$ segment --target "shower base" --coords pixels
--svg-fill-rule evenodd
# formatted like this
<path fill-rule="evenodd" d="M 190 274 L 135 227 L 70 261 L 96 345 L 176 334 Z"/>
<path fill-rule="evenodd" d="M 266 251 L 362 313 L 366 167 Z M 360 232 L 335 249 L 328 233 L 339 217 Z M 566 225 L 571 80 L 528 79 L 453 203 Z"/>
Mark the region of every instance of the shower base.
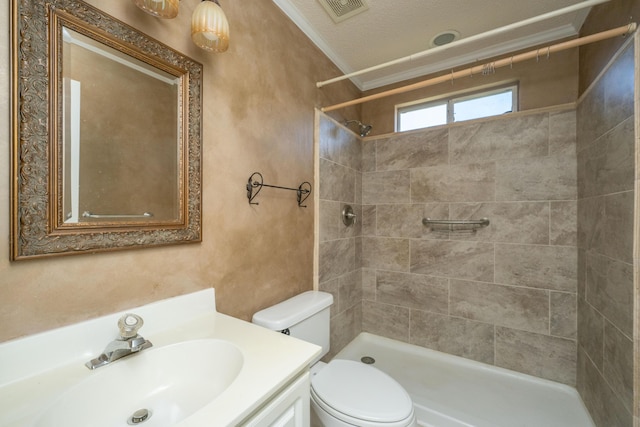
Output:
<path fill-rule="evenodd" d="M 566 385 L 451 355 L 363 332 L 334 357 L 342 359 L 361 360 L 364 356 L 375 359 L 374 366 L 390 375 L 406 389 L 413 401 L 419 426 L 427 427 L 595 427 L 576 389 Z"/>

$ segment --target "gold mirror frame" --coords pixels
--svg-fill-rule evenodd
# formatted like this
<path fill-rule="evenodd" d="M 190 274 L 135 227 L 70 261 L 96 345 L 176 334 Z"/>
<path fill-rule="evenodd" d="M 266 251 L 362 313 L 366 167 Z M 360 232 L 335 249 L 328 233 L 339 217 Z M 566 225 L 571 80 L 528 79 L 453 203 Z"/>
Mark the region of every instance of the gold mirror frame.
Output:
<path fill-rule="evenodd" d="M 11 260 L 19 260 L 42 257 L 149 247 L 201 241 L 201 162 L 202 65 L 81 0 L 17 0 L 12 2 L 12 113 L 11 194 Z M 81 223 L 73 227 L 59 227 L 61 214 L 58 209 L 62 195 L 56 177 L 62 174 L 59 158 L 60 130 L 57 122 L 60 117 L 58 74 L 62 60 L 56 53 L 62 37 L 56 31 L 60 22 L 111 47 L 152 65 L 164 64 L 163 70 L 182 70 L 179 108 L 181 124 L 180 141 L 182 157 L 179 161 L 181 177 L 180 205 L 182 209 L 178 221 L 166 223 L 144 223 L 131 221 L 96 225 Z"/>

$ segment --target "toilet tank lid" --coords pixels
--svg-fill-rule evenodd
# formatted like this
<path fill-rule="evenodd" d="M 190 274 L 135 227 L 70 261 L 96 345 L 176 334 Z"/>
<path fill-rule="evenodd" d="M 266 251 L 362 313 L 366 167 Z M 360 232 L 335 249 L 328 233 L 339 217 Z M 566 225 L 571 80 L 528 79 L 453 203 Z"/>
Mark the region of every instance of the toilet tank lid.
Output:
<path fill-rule="evenodd" d="M 262 310 L 253 315 L 252 322 L 266 328 L 278 331 L 286 329 L 295 325 L 305 319 L 310 317 L 333 304 L 333 295 L 329 293 L 318 291 L 307 291 L 277 304 Z"/>

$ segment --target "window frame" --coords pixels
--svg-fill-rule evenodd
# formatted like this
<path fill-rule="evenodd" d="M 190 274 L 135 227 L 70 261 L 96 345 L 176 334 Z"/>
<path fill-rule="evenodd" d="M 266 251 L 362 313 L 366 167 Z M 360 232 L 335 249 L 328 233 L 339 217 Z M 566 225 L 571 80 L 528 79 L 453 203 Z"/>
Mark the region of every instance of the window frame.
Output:
<path fill-rule="evenodd" d="M 423 99 L 401 104 L 395 105 L 395 122 L 394 127 L 396 132 L 405 132 L 400 130 L 401 120 L 401 114 L 404 113 L 446 104 L 447 108 L 447 121 L 444 125 L 448 125 L 454 123 L 459 123 L 468 120 L 455 121 L 454 112 L 454 105 L 457 103 L 499 94 L 511 90 L 512 96 L 512 108 L 511 112 L 517 112 L 519 109 L 519 82 L 509 82 L 501 84 L 472 90 L 455 92 L 436 97 Z M 497 117 L 499 115 L 491 115 L 477 118 Z M 440 125 L 417 128 L 411 130 L 423 129 Z M 477 119 L 467 119 L 471 121 Z"/>

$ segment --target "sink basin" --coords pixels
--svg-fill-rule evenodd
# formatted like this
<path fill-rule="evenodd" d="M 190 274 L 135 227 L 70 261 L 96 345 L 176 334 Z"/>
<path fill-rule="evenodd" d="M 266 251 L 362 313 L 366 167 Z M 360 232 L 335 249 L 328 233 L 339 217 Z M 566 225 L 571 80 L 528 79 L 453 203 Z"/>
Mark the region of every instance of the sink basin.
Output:
<path fill-rule="evenodd" d="M 88 378 L 64 393 L 42 414 L 34 425 L 38 427 L 96 427 L 137 425 L 146 427 L 175 425 L 211 402 L 232 384 L 242 369 L 244 358 L 241 351 L 232 343 L 217 339 L 203 339 L 182 342 L 162 347 L 152 348 L 127 357 L 88 373 Z M 132 414 L 136 413 L 142 419 L 140 410 L 147 410 L 149 414 L 145 421 L 131 423 Z"/>

